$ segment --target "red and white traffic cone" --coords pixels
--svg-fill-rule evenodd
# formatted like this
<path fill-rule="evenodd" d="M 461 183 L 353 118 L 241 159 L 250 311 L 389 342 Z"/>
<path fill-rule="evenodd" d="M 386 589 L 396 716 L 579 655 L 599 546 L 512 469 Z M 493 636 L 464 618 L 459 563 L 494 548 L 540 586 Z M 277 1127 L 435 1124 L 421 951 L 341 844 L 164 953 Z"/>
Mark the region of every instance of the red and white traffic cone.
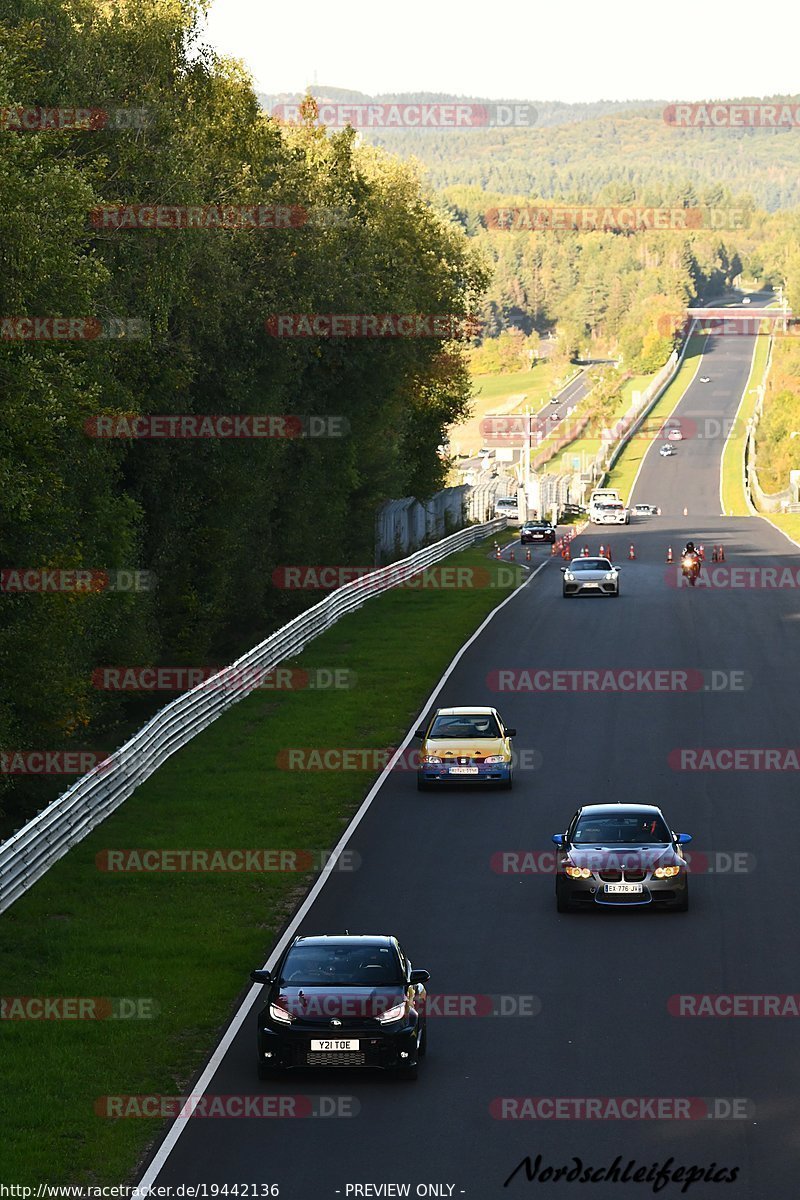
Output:
<path fill-rule="evenodd" d="M 531 561 L 531 550 L 529 546 L 526 552 L 526 561 L 529 562 Z"/>
<path fill-rule="evenodd" d="M 558 554 L 558 545 L 555 540 L 551 545 L 551 556 L 554 556 Z"/>
<path fill-rule="evenodd" d="M 568 543 L 565 540 L 561 553 L 563 559 L 568 560 L 570 557 L 570 551 Z"/>
<path fill-rule="evenodd" d="M 635 552 L 634 545 L 630 543 L 629 552 L 629 560 L 635 560 Z"/>
<path fill-rule="evenodd" d="M 509 561 L 514 561 L 515 559 L 515 555 L 514 550 L 512 547 L 509 553 Z"/>
<path fill-rule="evenodd" d="M 670 546 L 667 551 L 667 555 L 666 560 L 667 564 L 673 564 L 673 550 Z"/>
<path fill-rule="evenodd" d="M 700 544 L 698 548 L 698 553 L 701 560 L 704 561 L 704 545 Z"/>
<path fill-rule="evenodd" d="M 600 543 L 599 550 L 599 557 L 605 557 L 606 555 L 606 549 L 604 545 Z"/>
<path fill-rule="evenodd" d="M 583 557 L 588 557 L 589 555 L 589 551 L 588 546 L 584 545 L 581 555 Z"/>
<path fill-rule="evenodd" d="M 711 559 L 712 563 L 716 563 L 718 560 L 718 551 L 717 546 L 712 546 L 712 554 Z"/>
<path fill-rule="evenodd" d="M 718 552 L 718 562 L 724 562 L 725 560 L 724 547 L 720 544 Z"/>

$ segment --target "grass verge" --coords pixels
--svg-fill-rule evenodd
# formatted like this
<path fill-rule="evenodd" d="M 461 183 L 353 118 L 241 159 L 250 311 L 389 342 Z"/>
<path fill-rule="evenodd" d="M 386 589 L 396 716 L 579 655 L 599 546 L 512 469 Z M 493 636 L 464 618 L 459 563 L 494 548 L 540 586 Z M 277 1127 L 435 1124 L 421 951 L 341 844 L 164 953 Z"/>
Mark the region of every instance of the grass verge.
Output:
<path fill-rule="evenodd" d="M 745 492 L 743 476 L 743 460 L 747 422 L 753 414 L 757 401 L 757 387 L 764 382 L 769 352 L 770 338 L 758 336 L 755 352 L 742 403 L 737 415 L 736 423 L 725 445 L 721 465 L 721 484 L 722 506 L 724 515 L 744 516 L 751 515 Z"/>
<path fill-rule="evenodd" d="M 449 589 L 397 589 L 373 599 L 313 642 L 291 666 L 354 671 L 356 685 L 347 690 L 260 691 L 243 700 L 168 761 L 121 808 L 78 845 L 0 919 L 0 951 L 6 1016 L 13 997 L 144 998 L 157 1014 L 147 1019 L 3 1020 L 4 1177 L 19 1183 L 115 1184 L 130 1178 L 161 1123 L 153 1119 L 112 1119 L 97 1115 L 95 1104 L 104 1095 L 182 1095 L 205 1060 L 248 981 L 248 969 L 262 961 L 313 879 L 314 871 L 114 873 L 99 869 L 95 857 L 109 850 L 256 848 L 325 850 L 333 846 L 376 775 L 375 769 L 286 772 L 277 765 L 280 751 L 288 747 L 344 747 L 382 749 L 397 744 L 458 648 L 525 573 L 488 559 L 492 543 L 486 542 L 446 560 L 447 567 L 472 568 L 471 584 Z"/>

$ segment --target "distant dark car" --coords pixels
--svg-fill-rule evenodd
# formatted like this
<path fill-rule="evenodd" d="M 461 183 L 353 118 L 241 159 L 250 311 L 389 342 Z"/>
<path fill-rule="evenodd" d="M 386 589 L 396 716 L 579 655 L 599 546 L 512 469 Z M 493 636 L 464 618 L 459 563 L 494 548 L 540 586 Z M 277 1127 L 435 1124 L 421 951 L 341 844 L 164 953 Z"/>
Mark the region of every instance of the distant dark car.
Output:
<path fill-rule="evenodd" d="M 524 523 L 521 528 L 520 533 L 520 540 L 521 544 L 537 542 L 548 543 L 554 543 L 556 540 L 556 532 L 551 523 L 541 520 L 531 520 Z"/>
<path fill-rule="evenodd" d="M 655 905 L 685 913 L 689 903 L 687 867 L 681 848 L 691 840 L 691 835 L 670 830 L 659 808 L 650 804 L 589 804 L 577 810 L 564 834 L 552 835 L 558 849 L 556 867 L 556 899 L 558 912 L 568 912 L 574 908 L 595 906 L 620 907 Z"/>
<path fill-rule="evenodd" d="M 259 1013 L 257 1038 L 259 1079 L 273 1078 L 291 1067 L 369 1067 L 393 1070 L 400 1079 L 417 1078 L 418 1061 L 426 1052 L 425 984 L 430 977 L 426 970 L 414 970 L 395 937 L 386 935 L 295 936 L 272 973 L 264 969 L 251 972 L 251 979 L 268 987 L 266 1003 Z"/>

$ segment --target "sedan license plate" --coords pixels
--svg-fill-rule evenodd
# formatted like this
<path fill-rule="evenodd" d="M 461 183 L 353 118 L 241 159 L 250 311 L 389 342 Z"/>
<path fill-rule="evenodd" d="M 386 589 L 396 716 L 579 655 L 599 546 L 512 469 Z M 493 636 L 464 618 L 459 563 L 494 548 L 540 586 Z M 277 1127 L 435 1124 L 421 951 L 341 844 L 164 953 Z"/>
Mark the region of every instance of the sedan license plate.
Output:
<path fill-rule="evenodd" d="M 633 883 L 622 882 L 618 883 L 605 884 L 605 893 L 626 893 L 641 894 L 643 891 L 643 885 L 640 883 Z"/>
<path fill-rule="evenodd" d="M 343 1051 L 351 1051 L 359 1049 L 359 1040 L 355 1039 L 313 1039 L 311 1042 L 311 1050 L 332 1052 Z"/>
<path fill-rule="evenodd" d="M 476 775 L 480 772 L 477 767 L 449 767 L 449 774 L 464 775 Z"/>
<path fill-rule="evenodd" d="M 588 582 L 583 585 L 585 588 L 596 589 L 599 587 L 599 584 L 595 582 Z"/>

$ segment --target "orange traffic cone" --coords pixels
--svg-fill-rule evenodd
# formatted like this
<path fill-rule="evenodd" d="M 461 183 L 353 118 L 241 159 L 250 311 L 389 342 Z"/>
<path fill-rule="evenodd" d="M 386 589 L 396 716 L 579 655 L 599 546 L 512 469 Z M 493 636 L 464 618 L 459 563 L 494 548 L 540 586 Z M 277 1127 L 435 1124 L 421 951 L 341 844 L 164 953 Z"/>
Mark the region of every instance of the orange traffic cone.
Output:
<path fill-rule="evenodd" d="M 510 550 L 509 557 L 509 561 L 514 561 L 515 557 L 514 549 L 513 548 Z"/>
<path fill-rule="evenodd" d="M 604 557 L 608 554 L 605 546 L 602 543 L 599 548 L 599 556 Z"/>
<path fill-rule="evenodd" d="M 725 558 L 724 549 L 720 544 L 718 552 L 718 562 L 724 562 Z"/>
<path fill-rule="evenodd" d="M 589 555 L 589 551 L 588 546 L 584 545 L 581 556 L 584 557 L 588 557 Z"/>
<path fill-rule="evenodd" d="M 629 552 L 629 560 L 635 560 L 635 554 L 634 545 L 630 543 Z"/>
<path fill-rule="evenodd" d="M 565 540 L 562 550 L 562 557 L 567 561 L 570 557 L 570 553 L 569 546 Z"/>
<path fill-rule="evenodd" d="M 495 543 L 495 555 L 497 559 L 501 559 L 501 549 L 499 545 L 500 544 Z"/>
<path fill-rule="evenodd" d="M 716 546 L 712 546 L 712 554 L 711 561 L 715 563 L 718 561 L 718 551 Z"/>
<path fill-rule="evenodd" d="M 551 556 L 557 555 L 558 551 L 558 546 L 555 540 L 551 545 Z"/>
<path fill-rule="evenodd" d="M 673 564 L 673 551 L 672 547 L 668 547 L 666 560 L 667 564 Z"/>
<path fill-rule="evenodd" d="M 698 553 L 701 560 L 704 561 L 704 545 L 700 544 L 698 548 Z"/>
<path fill-rule="evenodd" d="M 531 560 L 531 551 L 529 546 L 526 552 L 526 561 L 530 562 Z"/>

